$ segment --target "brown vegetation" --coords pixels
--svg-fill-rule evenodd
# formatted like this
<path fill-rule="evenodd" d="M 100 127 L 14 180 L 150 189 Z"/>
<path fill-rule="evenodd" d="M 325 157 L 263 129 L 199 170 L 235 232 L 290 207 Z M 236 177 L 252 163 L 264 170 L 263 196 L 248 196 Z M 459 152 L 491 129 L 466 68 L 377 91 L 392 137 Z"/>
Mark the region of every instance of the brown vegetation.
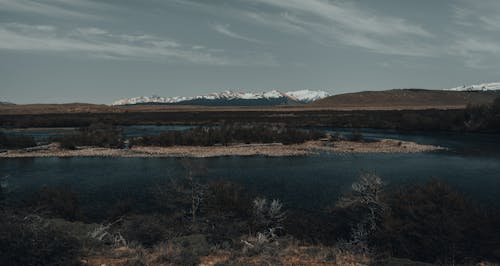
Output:
<path fill-rule="evenodd" d="M 36 142 L 34 140 L 31 136 L 21 135 L 6 135 L 5 133 L 1 132 L 0 133 L 0 149 L 13 149 L 26 148 L 36 146 Z"/>
<path fill-rule="evenodd" d="M 381 110 L 400 109 L 429 109 L 434 108 L 438 109 L 445 108 L 464 108 L 468 105 L 484 105 L 491 104 L 495 98 L 500 97 L 500 92 L 494 91 L 452 91 L 434 90 L 412 89 L 395 89 L 397 90 L 377 91 L 370 91 L 342 94 L 328 97 L 311 103 L 310 106 L 316 107 L 345 108 L 369 109 L 378 108 Z"/>
<path fill-rule="evenodd" d="M 4 265 L 116 265 L 339 265 L 398 265 L 402 263 L 416 263 L 410 260 L 449 265 L 472 264 L 484 261 L 500 261 L 499 251 L 500 237 L 497 226 L 500 217 L 497 211 L 482 209 L 445 184 L 437 181 L 392 188 L 386 186 L 382 179 L 373 174 L 364 174 L 338 202 L 333 210 L 316 216 L 296 210 L 279 201 L 252 196 L 241 185 L 221 180 L 204 183 L 198 167 L 186 164 L 186 176 L 156 186 L 149 190 L 150 195 L 139 200 L 149 202 L 154 211 L 147 211 L 133 206 L 131 212 L 122 214 L 118 219 L 102 217 L 102 225 L 66 221 L 52 217 L 62 217 L 53 212 L 41 212 L 37 215 L 30 214 L 34 210 L 7 206 L 0 217 L 0 262 Z M 192 219 L 192 205 L 194 182 L 204 186 L 197 212 L 198 219 Z M 50 196 L 51 200 L 40 200 L 47 209 L 58 210 L 69 198 L 65 196 Z M 307 231 L 307 240 L 302 236 Z M 305 228 L 299 226 L 306 221 Z"/>
<path fill-rule="evenodd" d="M 325 134 L 315 130 L 304 130 L 282 127 L 258 125 L 223 125 L 219 127 L 199 127 L 183 131 L 165 131 L 158 135 L 152 135 L 135 138 L 130 141 L 131 146 L 159 146 L 163 147 L 170 146 L 202 146 L 227 145 L 235 143 L 244 143 L 248 144 L 263 143 L 281 143 L 285 145 L 303 143 L 307 141 L 320 139 L 325 137 Z"/>
<path fill-rule="evenodd" d="M 80 128 L 77 132 L 73 133 L 69 133 L 55 138 L 56 141 L 60 143 L 60 147 L 64 149 L 68 149 L 73 150 L 80 146 L 91 146 L 98 147 L 115 148 L 119 148 L 123 147 L 123 142 L 120 130 L 112 125 L 100 123 L 96 123 L 91 125 L 88 127 Z"/>
<path fill-rule="evenodd" d="M 469 109 L 456 109 L 440 110 L 436 109 L 416 110 L 359 110 L 347 111 L 320 109 L 316 110 L 302 109 L 298 110 L 286 109 L 274 111 L 265 109 L 252 111 L 241 109 L 230 111 L 218 110 L 206 111 L 195 109 L 189 109 L 170 112 L 164 111 L 139 112 L 83 113 L 31 114 L 10 114 L 0 113 L 0 124 L 4 127 L 24 128 L 35 127 L 86 127 L 97 122 L 116 125 L 173 125 L 177 124 L 200 125 L 217 125 L 239 123 L 285 125 L 289 127 L 317 126 L 335 128 L 364 128 L 410 130 L 443 131 L 499 132 L 498 115 L 494 123 L 485 123 L 478 126 L 468 123 L 473 110 Z"/>

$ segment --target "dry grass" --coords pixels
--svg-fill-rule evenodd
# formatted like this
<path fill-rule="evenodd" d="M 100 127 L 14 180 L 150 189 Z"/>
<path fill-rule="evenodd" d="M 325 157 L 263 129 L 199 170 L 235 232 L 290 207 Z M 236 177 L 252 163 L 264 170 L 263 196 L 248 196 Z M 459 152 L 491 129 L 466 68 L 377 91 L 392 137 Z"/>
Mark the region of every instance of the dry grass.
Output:
<path fill-rule="evenodd" d="M 340 251 L 335 248 L 319 246 L 301 246 L 292 244 L 282 248 L 278 248 L 274 254 L 269 254 L 265 253 L 248 256 L 237 251 L 217 250 L 208 255 L 204 256 L 198 258 L 198 265 L 204 266 L 225 265 L 299 265 L 322 266 L 361 266 L 370 265 L 371 259 L 365 255 L 358 255 Z M 137 248 L 121 247 L 104 254 L 88 257 L 82 259 L 83 265 L 96 266 L 117 266 L 140 265 L 158 266 L 185 265 L 181 258 L 181 250 L 177 247 L 170 245 L 162 244 L 161 247 L 148 250 Z"/>
<path fill-rule="evenodd" d="M 160 147 L 152 147 L 136 146 L 130 149 L 119 149 L 107 148 L 85 147 L 75 150 L 70 150 L 60 149 L 57 144 L 52 144 L 49 149 L 41 150 L 37 150 L 28 152 L 23 150 L 10 150 L 0 154 L 0 158 L 63 157 L 191 157 L 200 158 L 230 156 L 270 156 L 274 157 L 287 156 L 301 156 L 313 154 L 320 150 L 323 151 L 341 153 L 403 153 L 426 152 L 444 149 L 441 147 L 429 145 L 424 145 L 412 142 L 389 139 L 384 139 L 376 142 L 365 142 L 339 141 L 333 142 L 332 146 L 326 145 L 327 143 L 320 141 L 310 141 L 300 144 L 285 145 L 277 144 L 257 144 L 251 145 L 243 144 L 228 146 L 182 146 Z"/>
<path fill-rule="evenodd" d="M 218 264 L 227 265 L 299 265 L 322 266 L 361 266 L 370 265 L 371 259 L 365 255 L 358 255 L 342 252 L 335 248 L 319 246 L 301 246 L 293 244 L 276 251 L 274 254 L 258 254 L 249 256 L 232 254 L 227 251 L 217 251 L 210 255 L 200 258 L 200 265 L 207 266 L 213 266 Z"/>

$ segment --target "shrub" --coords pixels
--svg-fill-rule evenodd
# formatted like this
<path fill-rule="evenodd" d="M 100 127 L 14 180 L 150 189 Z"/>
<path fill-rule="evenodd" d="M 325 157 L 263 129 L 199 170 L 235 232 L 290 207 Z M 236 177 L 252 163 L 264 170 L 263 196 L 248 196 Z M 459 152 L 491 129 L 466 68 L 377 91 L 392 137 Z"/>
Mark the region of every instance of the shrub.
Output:
<path fill-rule="evenodd" d="M 350 134 L 349 139 L 351 141 L 358 142 L 362 142 L 364 138 L 364 137 L 361 132 L 357 131 L 354 131 Z"/>
<path fill-rule="evenodd" d="M 286 213 L 282 209 L 282 203 L 276 199 L 269 201 L 265 198 L 258 197 L 253 200 L 253 226 L 255 227 L 254 231 L 260 231 L 257 233 L 257 237 L 263 237 L 270 241 L 274 240 L 279 232 L 284 230 L 283 223 L 286 217 Z"/>
<path fill-rule="evenodd" d="M 345 139 L 345 137 L 341 134 L 337 132 L 333 134 L 330 137 L 330 141 L 340 141 Z"/>
<path fill-rule="evenodd" d="M 3 187 L 0 184 L 0 211 L 1 211 L 4 205 L 5 198 L 4 191 Z"/>
<path fill-rule="evenodd" d="M 245 192 L 241 185 L 229 181 L 221 180 L 220 180 L 210 182 L 207 190 L 207 209 L 212 213 L 216 215 L 222 215 L 226 217 L 236 216 L 241 217 L 249 217 L 252 207 L 252 203 L 249 197 Z"/>
<path fill-rule="evenodd" d="M 382 195 L 384 183 L 380 177 L 372 173 L 362 173 L 359 180 L 352 184 L 352 190 L 337 202 L 337 207 L 343 208 L 360 209 L 364 212 L 363 220 L 361 223 L 370 227 L 370 230 L 376 230 L 382 213 L 387 209 L 385 204 L 382 199 Z M 359 223 L 357 226 L 359 228 Z"/>
<path fill-rule="evenodd" d="M 382 198 L 384 184 L 381 178 L 372 173 L 362 173 L 358 181 L 352 184 L 352 189 L 337 202 L 336 207 L 342 209 L 346 209 L 353 214 L 350 226 L 350 239 L 341 241 L 343 247 L 349 249 L 354 252 L 362 254 L 366 254 L 370 252 L 369 241 L 374 233 L 379 229 L 384 212 L 388 209 Z"/>
<path fill-rule="evenodd" d="M 491 106 L 492 112 L 495 114 L 500 114 L 500 97 L 497 97 L 494 101 Z"/>
<path fill-rule="evenodd" d="M 76 194 L 69 189 L 65 187 L 51 187 L 45 186 L 40 190 L 32 200 L 27 204 L 35 208 L 38 212 L 49 216 L 62 218 L 67 220 L 74 221 L 81 218 L 81 212 L 79 202 Z"/>
<path fill-rule="evenodd" d="M 186 210 L 190 208 L 190 202 L 191 204 L 190 196 L 189 183 L 187 179 L 181 178 L 169 178 L 166 182 L 159 184 L 155 185 L 149 189 L 152 197 L 156 208 L 163 212 L 167 213 L 171 213 L 180 210 Z"/>
<path fill-rule="evenodd" d="M 71 237 L 64 232 L 46 228 L 40 224 L 27 222 L 22 218 L 2 213 L 0 220 L 0 265 L 18 266 L 31 265 L 59 265 L 63 266 L 70 265 L 80 265 L 79 259 L 80 251 L 80 244 L 75 238 Z"/>
<path fill-rule="evenodd" d="M 181 163 L 186 170 L 186 174 L 184 177 L 176 178 L 169 178 L 165 183 L 157 185 L 150 190 L 154 199 L 154 203 L 164 211 L 171 212 L 169 213 L 183 211 L 190 214 L 192 223 L 195 224 L 197 216 L 201 209 L 205 203 L 207 186 L 199 181 L 198 177 L 204 175 L 206 171 L 206 168 L 203 163 L 200 163 L 189 160 L 182 160 Z"/>
<path fill-rule="evenodd" d="M 3 132 L 0 132 L 0 148 L 5 149 L 18 149 L 31 147 L 36 146 L 36 142 L 35 142 L 33 137 L 32 136 L 22 135 L 8 135 Z"/>
<path fill-rule="evenodd" d="M 429 262 L 438 262 L 442 264 L 449 264 L 462 263 L 472 259 L 487 259 L 496 261 L 500 260 L 500 233 L 498 229 L 499 216 L 497 212 L 490 213 L 482 210 L 444 183 L 434 180 L 426 184 L 404 187 L 388 195 L 388 199 L 391 209 L 384 217 L 381 229 L 374 238 L 374 245 L 388 249 L 395 257 L 402 257 Z"/>
<path fill-rule="evenodd" d="M 174 246 L 180 247 L 181 251 L 180 256 L 173 259 L 173 262 L 180 265 L 199 265 L 199 257 L 208 255 L 210 251 L 210 246 L 206 239 L 205 235 L 197 234 L 192 235 L 184 236 L 171 239 L 170 243 Z"/>
<path fill-rule="evenodd" d="M 219 127 L 198 127 L 183 132 L 177 131 L 166 131 L 158 135 L 135 138 L 131 140 L 131 145 L 150 146 L 172 146 L 177 145 L 200 146 L 212 146 L 216 144 L 226 145 L 230 143 L 267 143 L 280 142 L 286 145 L 289 144 L 302 143 L 306 141 L 322 138 L 325 135 L 317 131 L 301 130 L 281 127 L 277 127 L 258 125 L 226 125 Z"/>
<path fill-rule="evenodd" d="M 137 242 L 146 247 L 150 247 L 165 240 L 167 233 L 167 225 L 163 222 L 162 217 L 151 215 L 134 215 L 126 218 L 120 228 L 120 231 L 125 239 L 129 242 Z"/>
<path fill-rule="evenodd" d="M 77 132 L 73 133 L 66 134 L 55 139 L 56 141 L 60 142 L 60 147 L 64 149 L 74 149 L 78 146 L 93 146 L 111 148 L 123 148 L 124 144 L 121 132 L 118 128 L 108 124 L 96 123 L 97 124 L 92 124 L 88 127 L 79 129 Z"/>
<path fill-rule="evenodd" d="M 4 176 L 0 176 L 0 212 L 6 198 L 7 188 L 8 190 L 8 185 L 7 181 L 8 175 Z"/>

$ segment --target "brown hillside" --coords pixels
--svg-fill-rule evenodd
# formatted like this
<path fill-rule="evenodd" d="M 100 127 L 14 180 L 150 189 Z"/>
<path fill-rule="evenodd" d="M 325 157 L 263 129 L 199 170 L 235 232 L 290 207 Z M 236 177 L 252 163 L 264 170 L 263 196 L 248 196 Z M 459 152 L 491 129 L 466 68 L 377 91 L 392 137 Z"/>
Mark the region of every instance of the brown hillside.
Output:
<path fill-rule="evenodd" d="M 412 89 L 394 89 L 396 90 L 378 91 L 370 91 L 342 94 L 324 98 L 308 105 L 313 107 L 346 108 L 382 108 L 382 109 L 394 107 L 403 107 L 400 109 L 405 109 L 404 107 L 421 109 L 449 107 L 450 108 L 462 108 L 470 104 L 491 104 L 496 97 L 500 97 L 500 91 L 448 91 L 434 90 Z"/>

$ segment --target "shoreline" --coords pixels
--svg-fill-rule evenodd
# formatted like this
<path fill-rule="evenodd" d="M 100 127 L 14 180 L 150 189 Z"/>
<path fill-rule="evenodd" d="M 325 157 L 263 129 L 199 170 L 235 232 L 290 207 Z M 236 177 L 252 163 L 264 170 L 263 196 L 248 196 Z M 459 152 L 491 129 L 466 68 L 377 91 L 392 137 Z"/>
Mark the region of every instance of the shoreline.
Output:
<path fill-rule="evenodd" d="M 430 145 L 425 145 L 407 141 L 401 141 L 393 139 L 382 139 L 375 142 L 364 142 L 342 141 L 329 142 L 321 141 L 310 141 L 300 144 L 284 145 L 280 143 L 262 144 L 240 144 L 228 146 L 178 146 L 162 147 L 136 146 L 129 149 L 102 148 L 94 147 L 85 147 L 75 150 L 68 150 L 60 149 L 56 143 L 52 143 L 45 149 L 35 149 L 31 151 L 21 150 L 8 150 L 0 154 L 0 158 L 27 158 L 50 157 L 129 157 L 142 158 L 181 157 L 202 158 L 232 156 L 258 156 L 281 157 L 314 155 L 320 152 L 347 153 L 416 153 L 443 150 L 446 148 Z"/>

